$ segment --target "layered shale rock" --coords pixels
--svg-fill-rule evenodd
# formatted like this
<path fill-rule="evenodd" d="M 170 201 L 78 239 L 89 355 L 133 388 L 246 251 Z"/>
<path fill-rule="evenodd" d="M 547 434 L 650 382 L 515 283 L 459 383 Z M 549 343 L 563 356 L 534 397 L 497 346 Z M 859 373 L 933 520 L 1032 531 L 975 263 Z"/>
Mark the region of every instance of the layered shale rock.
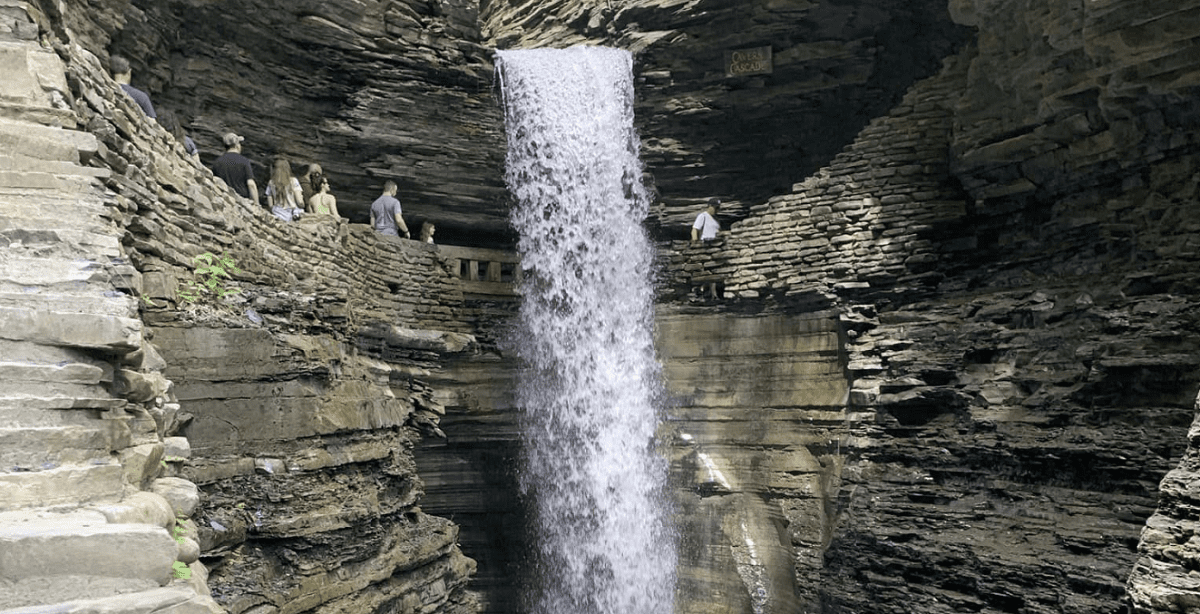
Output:
<path fill-rule="evenodd" d="M 583 3 L 579 2 L 399 2 L 295 4 L 258 0 L 247 2 L 133 2 L 63 8 L 64 19 L 103 59 L 109 51 L 132 58 L 138 80 L 160 105 L 185 118 L 206 162 L 221 151 L 220 134 L 230 129 L 248 136 L 246 147 L 264 179 L 271 156 L 285 154 L 298 166 L 318 161 L 330 175 L 333 189 L 354 221 L 362 221 L 384 178 L 396 179 L 406 208 L 417 221 L 436 220 L 448 241 L 476 245 L 511 243 L 503 178 L 503 145 L 490 49 L 581 44 L 615 45 L 636 52 L 640 83 L 638 110 L 645 159 L 662 200 L 654 215 L 664 236 L 679 235 L 694 205 L 715 194 L 730 202 L 725 215 L 740 219 L 748 207 L 787 188 L 827 162 L 868 119 L 887 110 L 909 84 L 936 71 L 940 59 L 967 40 L 968 30 L 951 23 L 943 2 L 838 4 L 812 1 Z M 770 72 L 727 76 L 727 55 L 736 49 L 773 48 Z"/>
<path fill-rule="evenodd" d="M 195 502 L 176 495 L 196 485 L 165 477 L 164 454 L 174 448 L 162 425 L 178 407 L 171 383 L 138 315 L 135 291 L 141 277 L 121 251 L 120 203 L 105 187 L 113 172 L 93 164 L 104 147 L 94 135 L 73 130 L 81 121 L 68 102 L 72 97 L 62 57 L 39 42 L 39 30 L 23 4 L 0 6 L 0 144 L 0 339 L 0 573 L 0 610 L 53 607 L 63 611 L 129 612 L 162 609 L 199 614 L 220 611 L 209 595 L 193 534 L 187 532 Z"/>
<path fill-rule="evenodd" d="M 704 200 L 715 195 L 725 200 L 724 218 L 740 220 L 751 206 L 782 192 L 826 164 L 870 119 L 886 112 L 912 82 L 937 72 L 941 59 L 969 40 L 969 31 L 951 23 L 943 2 L 858 2 L 851 4 L 805 0 L 739 1 L 722 0 L 591 3 L 563 0 L 552 2 L 490 2 L 483 11 L 484 33 L 499 48 L 604 44 L 634 51 L 639 82 L 636 117 L 643 140 L 642 155 L 659 197 L 653 217 L 661 238 L 687 237 L 686 227 Z M 769 59 L 753 69 L 735 67 L 731 58 L 736 51 L 765 49 Z"/>
<path fill-rule="evenodd" d="M 807 602 L 810 609 L 887 612 L 1022 611 L 1071 612 L 1117 611 L 1126 605 L 1126 579 L 1138 611 L 1167 611 L 1192 599 L 1181 550 L 1167 547 L 1167 535 L 1187 535 L 1186 506 L 1178 505 L 1173 485 L 1188 479 L 1186 462 L 1164 484 L 1163 506 L 1143 547 L 1145 559 L 1134 568 L 1142 526 L 1158 501 L 1157 483 L 1182 455 L 1200 373 L 1197 349 L 1193 248 L 1196 151 L 1189 108 L 1177 102 L 1194 94 L 1194 63 L 1179 54 L 1191 38 L 1168 25 L 1194 14 L 1196 7 L 1115 3 L 1026 7 L 1011 3 L 971 4 L 974 17 L 958 17 L 980 29 L 978 45 L 947 61 L 941 75 L 916 85 L 890 113 L 871 122 L 832 164 L 751 212 L 720 241 L 700 247 L 677 243 L 670 264 L 677 300 L 723 305 L 703 297 L 712 283 L 724 286 L 725 307 L 761 304 L 768 312 L 835 308 L 848 341 L 846 375 L 852 386 L 844 418 L 851 433 L 830 495 L 819 586 Z M 1134 56 L 1106 53 L 1118 39 L 1136 47 Z M 1026 49 L 1033 39 L 1052 43 L 1015 56 L 1003 49 Z M 1046 69 L 1086 61 L 1086 72 Z M 1136 34 L 1146 28 L 1163 31 L 1153 42 Z M 789 497 L 773 504 L 785 511 Z"/>
<path fill-rule="evenodd" d="M 184 568 L 191 562 L 198 606 L 241 611 L 379 610 L 473 612 L 479 605 L 464 585 L 476 566 L 458 550 L 456 525 L 420 511 L 421 483 L 412 464 L 411 447 L 420 436 L 444 436 L 436 424 L 443 410 L 420 378 L 444 356 L 476 350 L 471 321 L 484 317 L 463 298 L 461 276 L 477 278 L 484 257 L 464 261 L 426 244 L 394 241 L 328 216 L 288 226 L 230 192 L 121 92 L 89 51 L 75 44 L 44 49 L 36 42 L 27 43 L 56 63 L 65 115 L 86 131 L 55 130 L 72 138 L 52 140 L 50 127 L 7 128 L 14 139 L 43 158 L 21 157 L 17 202 L 39 197 L 29 180 L 41 178 L 50 198 L 77 184 L 87 196 L 72 206 L 96 210 L 83 245 L 105 258 L 102 263 L 49 266 L 71 245 L 49 231 L 43 239 L 26 225 L 13 229 L 14 252 L 37 250 L 37 261 L 14 260 L 30 299 L 34 277 L 49 285 L 39 309 L 10 309 L 8 340 L 127 355 L 116 370 L 92 359 L 57 363 L 62 374 L 29 372 L 80 414 L 112 413 L 92 438 L 96 458 L 55 457 L 35 468 L 16 450 L 5 451 L 30 477 L 5 482 L 31 501 L 5 496 L 7 506 L 97 502 L 115 504 L 98 510 L 120 522 L 138 511 L 120 512 L 122 484 L 145 485 L 169 504 L 164 525 L 156 528 L 170 555 L 152 577 L 137 571 L 124 581 L 85 581 L 92 589 L 123 593 L 146 588 L 137 582 L 170 580 L 177 539 Z M 150 541 L 134 542 L 106 528 L 109 543 L 90 535 L 73 540 L 80 553 L 97 549 L 135 561 L 153 551 Z M 49 603 L 50 596 L 22 589 L 25 577 L 6 567 L 2 574 L 27 601 L 15 605 Z M 120 571 L 123 566 L 81 554 L 57 573 L 80 576 L 79 565 Z M 58 494 L 25 483 L 58 475 L 87 487 Z M 89 308 L 57 319 L 46 309 L 68 288 L 73 309 Z M 205 263 L 223 266 L 221 277 L 196 271 Z M 129 402 L 90 390 L 105 383 Z M 160 598 L 176 599 L 193 585 L 185 582 Z M 45 157 L 60 150 L 84 159 L 61 161 Z M 45 536 L 54 531 L 31 523 L 22 530 Z M 61 522 L 88 525 L 95 519 L 63 518 Z M 23 428 L 33 418 L 20 414 L 13 417 Z"/>
<path fill-rule="evenodd" d="M 480 42 L 476 2 L 263 2 L 160 2 L 60 3 L 64 22 L 81 42 L 104 59 L 117 52 L 132 60 L 135 84 L 149 91 L 158 107 L 178 114 L 200 148 L 205 165 L 222 152 L 221 134 L 232 130 L 248 138 L 244 146 L 264 187 L 273 157 L 288 156 L 299 174 L 308 163 L 319 163 L 329 177 L 342 214 L 365 224 L 369 206 L 386 179 L 396 180 L 410 225 L 433 219 L 440 228 L 439 239 L 475 245 L 509 242 L 502 172 L 504 146 L 499 127 L 499 108 L 493 99 L 490 51 Z"/>

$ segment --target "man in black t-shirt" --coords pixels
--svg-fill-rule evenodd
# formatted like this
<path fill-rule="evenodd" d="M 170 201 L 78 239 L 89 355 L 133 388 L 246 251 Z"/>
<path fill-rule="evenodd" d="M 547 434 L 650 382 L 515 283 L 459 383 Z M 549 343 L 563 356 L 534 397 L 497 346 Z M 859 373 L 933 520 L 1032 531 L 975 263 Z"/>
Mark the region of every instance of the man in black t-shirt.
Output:
<path fill-rule="evenodd" d="M 212 172 L 221 179 L 240 196 L 244 198 L 251 198 L 256 205 L 260 205 L 259 196 L 250 160 L 241 154 L 241 144 L 245 138 L 234 133 L 227 133 L 222 137 L 227 151 L 214 162 Z"/>

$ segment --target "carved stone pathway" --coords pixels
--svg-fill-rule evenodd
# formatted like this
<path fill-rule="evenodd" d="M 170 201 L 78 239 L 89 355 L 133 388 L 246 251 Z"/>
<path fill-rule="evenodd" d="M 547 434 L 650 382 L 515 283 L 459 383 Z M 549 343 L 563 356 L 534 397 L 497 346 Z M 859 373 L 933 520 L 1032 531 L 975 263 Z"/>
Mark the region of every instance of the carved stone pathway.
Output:
<path fill-rule="evenodd" d="M 16 25 L 0 24 L 0 174 L 0 610 L 6 614 L 39 611 L 127 613 L 147 612 L 202 613 L 221 611 L 208 595 L 196 545 L 183 521 L 195 506 L 194 486 L 157 479 L 164 448 L 154 417 L 145 407 L 163 406 L 163 395 L 132 402 L 130 379 L 160 384 L 149 391 L 163 393 L 166 381 L 141 372 L 147 363 L 137 300 L 138 273 L 122 259 L 121 229 L 112 216 L 121 210 L 102 183 L 110 171 L 88 166 L 88 159 L 100 154 L 101 145 L 91 133 L 75 130 L 64 66 L 56 53 L 37 42 L 37 26 L 20 21 L 24 3 L 3 3 L 5 18 L 17 11 Z M 180 561 L 192 575 L 191 580 L 175 579 Z"/>

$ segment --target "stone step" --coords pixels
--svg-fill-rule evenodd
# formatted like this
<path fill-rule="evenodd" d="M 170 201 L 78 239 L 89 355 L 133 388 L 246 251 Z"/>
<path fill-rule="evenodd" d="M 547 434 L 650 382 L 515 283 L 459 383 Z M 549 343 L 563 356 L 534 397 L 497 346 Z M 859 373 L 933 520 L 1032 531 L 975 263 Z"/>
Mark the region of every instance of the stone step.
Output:
<path fill-rule="evenodd" d="M 32 343 L 0 339 L 0 355 L 9 360 L 48 365 L 63 363 L 84 363 L 99 366 L 106 365 L 107 361 L 94 358 L 89 354 L 75 349 L 53 346 L 40 345 Z"/>
<path fill-rule="evenodd" d="M 74 425 L 46 427 L 0 427 L 0 471 L 17 472 L 17 468 L 27 471 L 44 470 L 63 465 L 78 464 L 93 464 L 110 460 L 113 452 L 130 443 L 129 431 L 116 421 L 108 420 L 94 420 L 95 426 Z"/>
<path fill-rule="evenodd" d="M 0 119 L 8 118 L 26 123 L 36 123 L 48 126 L 56 126 L 75 127 L 78 122 L 78 117 L 73 111 L 66 109 L 61 109 L 39 105 L 17 103 L 0 100 Z"/>
<path fill-rule="evenodd" d="M 192 586 L 185 584 L 176 584 L 129 593 L 129 581 L 125 581 L 125 594 L 112 594 L 96 598 L 80 597 L 79 592 L 100 592 L 100 588 L 92 588 L 99 584 L 114 584 L 110 578 L 106 583 L 103 578 L 85 577 L 70 578 L 62 575 L 52 586 L 36 587 L 33 593 L 23 594 L 23 590 L 31 590 L 18 585 L 13 589 L 6 589 L 0 585 L 0 611 L 4 614 L 221 614 L 225 611 L 210 597 L 198 594 Z M 24 607 L 17 605 L 8 610 L 4 604 L 7 594 L 12 594 L 13 603 L 19 604 L 23 601 L 31 604 Z M 109 592 L 116 593 L 119 588 Z"/>
<path fill-rule="evenodd" d="M 56 518 L 43 514 L 32 514 L 24 519 L 8 513 L 0 524 L 0 577 L 14 580 L 67 575 L 112 577 L 151 581 L 159 585 L 166 584 L 171 578 L 171 567 L 178 550 L 177 544 L 164 527 L 147 524 L 111 524 L 99 513 L 68 513 Z"/>
<path fill-rule="evenodd" d="M 6 178 L 12 185 L 0 184 L 0 201 L 4 206 L 5 213 L 11 215 L 17 212 L 31 213 L 39 211 L 52 214 L 59 213 L 65 210 L 88 213 L 100 211 L 105 202 L 104 188 L 97 178 L 71 175 L 56 175 L 44 173 L 12 174 Z"/>
<path fill-rule="evenodd" d="M 99 152 L 99 141 L 93 134 L 86 132 L 22 122 L 0 121 L 0 151 L 19 151 L 25 157 L 49 161 L 59 161 L 77 164 Z"/>
<path fill-rule="evenodd" d="M 10 614 L 19 611 L 42 614 L 67 612 L 65 602 L 102 599 L 135 591 L 158 590 L 158 584 L 150 581 L 134 581 L 123 578 L 88 576 L 64 575 L 51 578 L 31 578 L 0 583 L 0 614 Z"/>
<path fill-rule="evenodd" d="M 88 229 L 106 226 L 112 214 L 111 208 L 112 204 L 98 180 L 79 177 L 65 177 L 46 174 L 28 174 L 20 176 L 10 175 L 5 178 L 16 186 L 0 183 L 0 220 L 4 220 L 4 228 L 15 228 L 54 229 L 65 228 Z"/>
<path fill-rule="evenodd" d="M 92 259 L 106 262 L 121 257 L 120 238 L 114 234 L 114 230 L 99 222 L 89 224 L 81 219 L 76 227 L 65 229 L 59 227 L 63 225 L 62 220 L 41 219 L 37 220 L 4 218 L 0 213 L 0 238 L 8 255 L 14 258 L 28 259 L 32 256 L 49 263 Z M 0 267 L 6 266 L 0 261 Z"/>
<path fill-rule="evenodd" d="M 10 609 L 59 603 L 65 601 L 105 597 L 139 589 L 148 590 L 157 588 L 158 582 L 151 580 L 132 580 L 128 578 L 65 574 L 49 577 L 6 578 L 0 582 L 0 610 L 7 613 Z M 29 523 L 38 523 L 70 526 L 93 525 L 106 522 L 106 516 L 100 511 L 73 509 L 69 511 L 50 509 L 33 509 L 5 512 L 0 512 L 0 530 Z"/>
<path fill-rule="evenodd" d="M 33 258 L 13 255 L 6 257 L 0 257 L 0 284 L 11 284 L 17 286 L 52 286 L 58 284 L 76 284 L 79 290 L 89 290 L 84 284 L 103 284 L 109 281 L 111 276 L 105 264 L 89 258 L 66 259 L 62 258 Z M 98 287 L 91 290 L 102 294 L 107 288 Z"/>
<path fill-rule="evenodd" d="M 37 507 L 46 507 L 60 505 L 75 505 L 92 502 L 114 502 L 120 500 L 124 489 L 123 469 L 119 463 L 108 462 L 103 464 L 66 465 L 40 471 L 0 472 L 0 511 Z M 0 538 L 0 560 L 5 556 L 6 544 Z M 4 564 L 0 562 L 0 577 L 7 577 L 3 570 Z"/>
<path fill-rule="evenodd" d="M 76 383 L 21 380 L 16 380 L 3 377 L 0 381 L 0 398 L 7 399 L 25 399 L 31 396 L 44 397 L 99 398 L 110 396 L 107 387 L 99 384 L 82 384 Z"/>
<path fill-rule="evenodd" d="M 137 298 L 116 290 L 105 291 L 101 294 L 90 294 L 84 295 L 67 293 L 60 291 L 68 288 L 34 288 L 26 286 L 19 289 L 0 285 L 0 307 L 17 308 L 27 308 L 35 306 L 48 311 L 63 312 L 73 311 L 92 314 L 125 317 L 135 317 L 137 307 Z"/>
<path fill-rule="evenodd" d="M 15 171 L 7 170 L 0 170 L 0 187 L 12 192 L 21 191 L 33 191 L 33 195 L 40 191 L 48 191 L 64 193 L 70 193 L 86 191 L 99 186 L 94 182 L 104 174 L 86 174 L 81 172 L 62 174 L 34 171 Z M 81 169 L 89 168 L 67 163 L 57 163 L 63 165 L 64 169 L 76 168 Z"/>
<path fill-rule="evenodd" d="M 39 257 L 77 258 L 88 256 L 118 257 L 120 253 L 120 239 L 111 228 L 107 228 L 99 224 L 68 229 L 44 227 L 36 227 L 31 224 L 18 226 L 0 222 L 0 235 L 9 241 L 6 250 L 15 255 L 35 251 Z"/>
<path fill-rule="evenodd" d="M 122 408 L 128 403 L 123 399 L 117 399 L 110 396 L 90 398 L 62 397 L 29 395 L 24 397 L 0 398 L 0 428 L 77 426 L 89 427 L 93 422 L 104 419 L 104 411 Z"/>
<path fill-rule="evenodd" d="M 101 167 L 83 166 L 70 161 L 52 160 L 46 160 L 24 155 L 20 151 L 0 154 L 0 168 L 10 172 L 28 172 L 45 173 L 57 176 L 78 176 L 92 178 L 106 178 L 112 175 L 111 169 Z"/>
<path fill-rule="evenodd" d="M 123 317 L 133 317 L 137 314 L 135 297 L 128 291 L 130 278 L 118 277 L 110 284 L 75 282 L 59 283 L 51 285 L 20 285 L 12 283 L 0 283 L 0 307 L 15 309 L 37 309 L 62 313 L 81 313 L 95 315 L 109 315 Z"/>
<path fill-rule="evenodd" d="M 0 339 L 31 342 L 44 345 L 56 345 L 66 347 L 100 349 L 121 353 L 139 349 L 142 341 L 142 324 L 140 320 L 133 318 L 93 314 L 58 312 L 19 308 L 0 308 Z"/>
<path fill-rule="evenodd" d="M 0 373 L 4 373 L 4 379 L 8 381 L 41 382 L 79 384 L 97 384 L 106 379 L 105 369 L 98 365 L 79 362 L 64 362 L 52 364 L 47 364 L 31 360 L 14 360 L 16 356 L 10 356 L 9 359 L 0 359 Z"/>
<path fill-rule="evenodd" d="M 90 200 L 84 195 L 78 192 L 48 192 L 43 195 L 5 193 L 0 189 L 0 231 L 26 230 L 31 232 L 46 230 L 59 230 L 68 225 L 74 230 L 102 235 L 111 234 L 113 230 L 110 223 L 105 216 L 111 214 L 110 208 L 100 201 Z M 62 212 L 67 210 L 74 210 L 74 216 L 68 224 L 64 220 Z"/>

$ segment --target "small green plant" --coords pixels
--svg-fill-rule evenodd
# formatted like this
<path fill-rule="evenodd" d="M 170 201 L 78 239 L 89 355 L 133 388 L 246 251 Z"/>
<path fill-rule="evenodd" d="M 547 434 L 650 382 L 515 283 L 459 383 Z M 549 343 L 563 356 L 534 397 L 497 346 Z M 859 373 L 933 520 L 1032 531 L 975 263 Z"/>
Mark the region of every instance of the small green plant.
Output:
<path fill-rule="evenodd" d="M 177 291 L 177 295 L 185 302 L 194 303 L 206 297 L 212 297 L 219 301 L 242 291 L 240 289 L 228 287 L 227 283 L 233 273 L 242 272 L 237 268 L 235 259 L 224 252 L 220 255 L 215 255 L 210 252 L 206 252 L 193 257 L 193 263 L 195 267 L 193 279 L 186 280 Z"/>
<path fill-rule="evenodd" d="M 159 307 L 149 296 L 144 293 L 140 293 L 139 297 L 143 304 L 150 307 Z"/>
<path fill-rule="evenodd" d="M 179 543 L 183 543 L 186 535 L 186 527 L 184 523 L 188 518 L 180 516 L 176 517 L 174 526 L 172 530 L 172 537 Z"/>
<path fill-rule="evenodd" d="M 186 537 L 186 527 L 185 522 L 188 518 L 181 516 L 177 516 L 171 532 L 173 539 L 182 545 Z M 192 571 L 188 565 L 180 561 L 176 561 L 172 564 L 173 576 L 178 579 L 190 579 L 192 576 Z"/>
<path fill-rule="evenodd" d="M 180 561 L 176 561 L 172 564 L 173 576 L 178 579 L 185 579 L 183 580 L 191 579 L 192 575 L 192 571 L 188 565 Z"/>

